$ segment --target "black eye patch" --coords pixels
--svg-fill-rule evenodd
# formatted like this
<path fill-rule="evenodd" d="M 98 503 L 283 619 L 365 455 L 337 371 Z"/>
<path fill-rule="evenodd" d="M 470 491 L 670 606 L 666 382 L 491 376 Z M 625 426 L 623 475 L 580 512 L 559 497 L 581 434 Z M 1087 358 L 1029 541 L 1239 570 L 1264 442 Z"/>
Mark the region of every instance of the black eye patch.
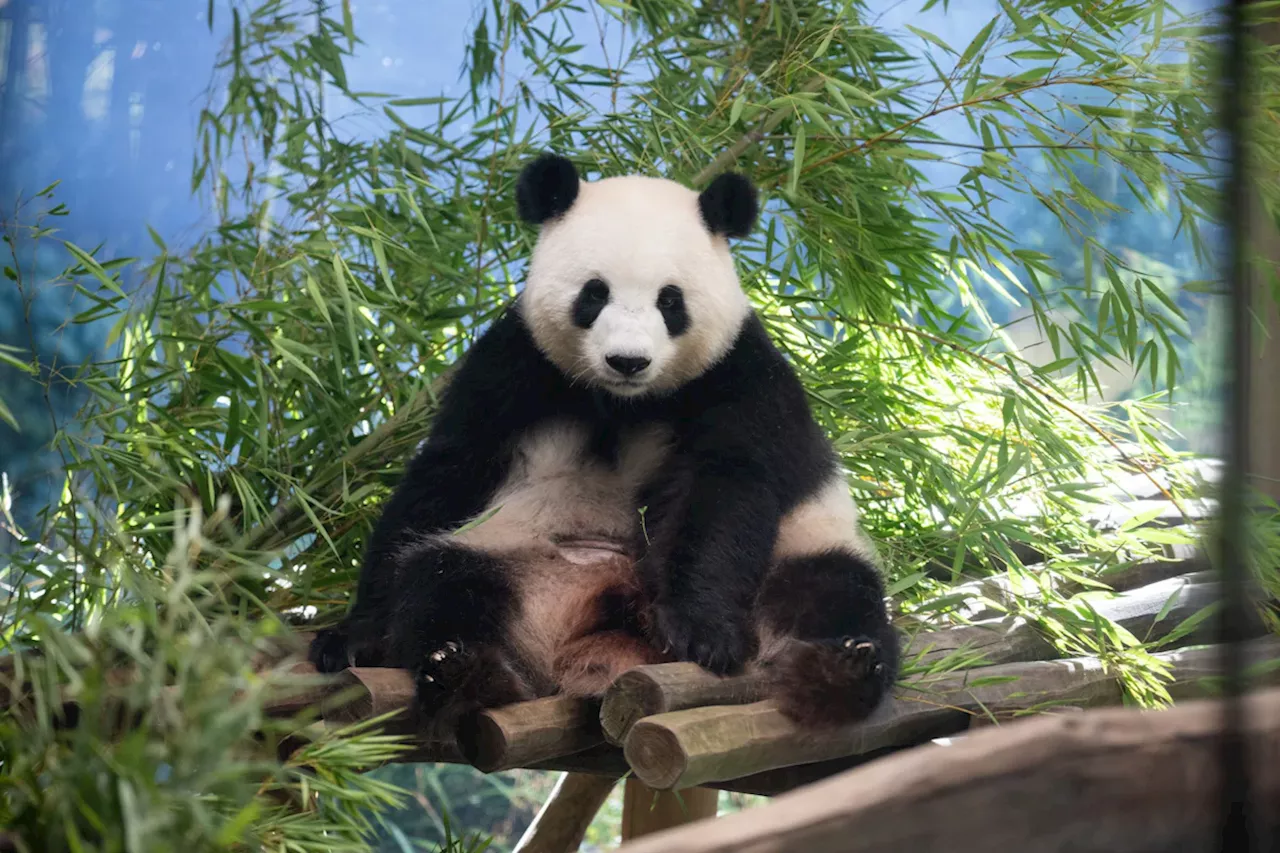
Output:
<path fill-rule="evenodd" d="M 658 294 L 657 307 L 662 315 L 667 329 L 670 336 L 676 337 L 684 333 L 689 328 L 689 318 L 681 289 L 674 285 L 667 285 Z"/>
<path fill-rule="evenodd" d="M 608 304 L 610 294 L 608 285 L 600 279 L 592 279 L 583 286 L 574 302 L 572 310 L 572 320 L 575 326 L 584 329 L 590 328 L 604 307 Z"/>

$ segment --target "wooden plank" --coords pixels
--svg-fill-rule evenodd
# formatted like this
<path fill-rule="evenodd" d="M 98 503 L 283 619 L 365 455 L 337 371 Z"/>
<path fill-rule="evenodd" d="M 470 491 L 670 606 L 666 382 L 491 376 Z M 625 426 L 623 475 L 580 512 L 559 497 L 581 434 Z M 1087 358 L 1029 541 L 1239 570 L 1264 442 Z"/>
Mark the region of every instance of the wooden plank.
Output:
<path fill-rule="evenodd" d="M 625 841 L 713 817 L 717 814 L 719 791 L 707 788 L 692 788 L 681 792 L 655 791 L 634 777 L 629 777 L 625 783 L 621 835 Z"/>
<path fill-rule="evenodd" d="M 575 753 L 605 743 L 599 722 L 599 702 L 572 697 L 554 696 L 483 711 L 463 719 L 459 730 L 459 744 L 469 763 L 485 773 L 527 766 L 534 763 Z"/>
<path fill-rule="evenodd" d="M 561 777 L 545 803 L 514 847 L 513 853 L 576 853 L 593 819 L 616 785 L 615 778 L 569 772 Z"/>
<path fill-rule="evenodd" d="M 768 805 L 726 816 L 701 826 L 674 830 L 621 846 L 621 853 L 855 853 L 900 850 L 916 853 L 985 853 L 989 851 L 1108 853 L 1119 850 L 1142 850 L 1151 853 L 1219 849 L 1220 798 L 1218 775 L 1222 710 L 1217 701 L 1198 701 L 1160 712 L 1105 708 L 1078 715 L 1031 719 L 1006 727 L 982 730 L 945 749 L 914 750 L 878 761 L 775 799 Z M 1250 802 L 1259 826 L 1274 843 L 1280 834 L 1280 689 L 1249 696 L 1245 709 L 1252 789 Z M 1255 849 L 1273 849 L 1264 836 Z"/>
<path fill-rule="evenodd" d="M 600 718 L 605 737 L 611 743 L 619 745 L 624 742 L 626 734 L 638 719 L 651 715 L 706 705 L 740 704 L 760 699 L 758 680 L 749 676 L 722 678 L 714 675 L 696 664 L 682 662 L 637 667 L 621 675 L 606 692 L 602 705 Z"/>
<path fill-rule="evenodd" d="M 1009 574 L 996 574 L 954 585 L 944 594 L 948 598 L 959 597 L 967 602 L 953 611 L 956 616 L 973 621 L 1000 618 L 1008 612 L 1007 607 L 1018 599 L 1042 600 L 1043 592 L 1031 579 L 1046 572 L 1045 564 L 1025 566 L 1028 582 L 1015 588 L 1015 580 Z M 1166 547 L 1169 558 L 1113 567 L 1099 573 L 1095 578 L 1116 593 L 1128 592 L 1140 587 L 1177 577 L 1184 577 L 1211 569 L 1208 559 L 1193 546 L 1179 544 Z M 1052 587 L 1058 595 L 1068 597 L 1089 589 L 1084 584 L 1059 576 Z M 1187 529 L 1188 536 L 1197 536 L 1196 531 Z M 1001 609 L 989 601 L 1005 605 L 1007 609 Z M 1081 559 L 1090 559 L 1082 554 Z"/>
<path fill-rule="evenodd" d="M 1113 671 L 1106 671 L 1097 660 L 1082 658 L 1009 664 L 920 679 L 903 686 L 864 723 L 815 732 L 794 726 L 770 700 L 739 706 L 702 707 L 656 715 L 641 720 L 630 730 L 623 752 L 635 775 L 653 788 L 672 789 L 730 780 L 787 766 L 856 755 L 888 747 L 918 743 L 927 734 L 943 730 L 962 731 L 974 714 L 988 714 L 997 719 L 1023 713 L 1031 708 L 1065 704 L 1087 707 L 1120 703 L 1122 690 Z M 1212 647 L 1165 653 L 1157 656 L 1168 663 L 1184 689 L 1192 690 L 1198 678 L 1216 671 L 1219 650 Z M 1249 644 L 1248 657 L 1253 663 L 1280 659 L 1280 637 L 1273 636 Z M 1280 682 L 1280 669 L 1273 669 L 1262 676 L 1266 684 Z"/>

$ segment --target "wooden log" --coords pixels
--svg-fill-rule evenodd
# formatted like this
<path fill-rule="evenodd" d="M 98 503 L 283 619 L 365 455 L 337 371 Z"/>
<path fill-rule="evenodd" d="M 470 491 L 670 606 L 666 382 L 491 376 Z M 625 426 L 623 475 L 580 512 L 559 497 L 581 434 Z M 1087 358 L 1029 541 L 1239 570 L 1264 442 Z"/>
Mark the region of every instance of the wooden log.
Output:
<path fill-rule="evenodd" d="M 603 699 L 600 716 L 601 724 L 606 740 L 620 746 L 633 724 L 639 719 L 656 714 L 707 705 L 742 704 L 760 699 L 758 681 L 749 676 L 723 678 L 715 676 L 696 664 L 683 662 L 636 667 L 618 677 L 607 691 Z"/>
<path fill-rule="evenodd" d="M 1218 773 L 1223 713 L 1218 701 L 1197 701 L 1159 712 L 1111 708 L 1073 715 L 1026 720 L 1011 726 L 978 731 L 948 749 L 912 750 L 848 772 L 778 798 L 766 806 L 729 815 L 701 826 L 675 830 L 621 846 L 622 853 L 853 853 L 894 850 L 916 853 L 973 853 L 1002 850 L 1036 853 L 1067 850 L 1083 853 L 1140 850 L 1150 853 L 1220 849 L 1220 779 Z M 1264 835 L 1252 849 L 1269 850 L 1280 837 L 1280 689 L 1248 696 L 1245 711 L 1252 788 L 1249 805 Z"/>
<path fill-rule="evenodd" d="M 629 777 L 625 783 L 621 835 L 624 841 L 713 817 L 717 814 L 719 791 L 708 788 L 692 788 L 678 792 L 653 790 L 634 777 Z"/>
<path fill-rule="evenodd" d="M 405 718 L 416 694 L 412 675 L 406 670 L 394 668 L 352 667 L 337 674 L 338 682 L 356 689 L 353 698 L 326 710 L 325 719 L 340 724 L 345 724 L 394 713 L 399 718 Z"/>
<path fill-rule="evenodd" d="M 821 731 L 799 729 L 768 700 L 741 706 L 702 707 L 657 715 L 640 720 L 631 729 L 624 748 L 625 757 L 637 776 L 652 788 L 671 789 L 729 780 L 786 766 L 833 759 L 897 745 L 918 743 L 925 734 L 948 729 L 957 733 L 967 727 L 972 714 L 988 714 L 998 719 L 1061 703 L 1087 707 L 1120 703 L 1122 690 L 1113 671 L 1105 671 L 1096 659 L 1081 658 L 1000 665 L 921 679 L 902 687 L 864 723 Z M 1206 673 L 1215 670 L 1220 651 L 1211 647 L 1159 654 L 1188 691 Z M 1247 655 L 1252 663 L 1280 659 L 1280 637 L 1271 637 L 1249 644 Z M 1266 683 L 1280 683 L 1280 668 L 1272 668 L 1260 678 Z"/>
<path fill-rule="evenodd" d="M 616 780 L 608 777 L 569 772 L 562 775 L 544 805 L 514 847 L 513 853 L 573 853 L 577 851 L 593 819 L 616 785 Z"/>
<path fill-rule="evenodd" d="M 599 723 L 599 702 L 571 697 L 554 696 L 483 711 L 464 718 L 459 731 L 460 746 L 469 763 L 484 772 L 523 767 L 533 763 L 578 752 L 605 743 Z"/>
<path fill-rule="evenodd" d="M 1147 585 L 1208 570 L 1210 566 L 1206 557 L 1192 546 L 1180 545 L 1168 546 L 1167 559 L 1111 567 L 1099 573 L 1096 579 L 1118 594 Z M 1016 587 L 1014 578 L 1007 574 L 996 574 L 957 584 L 946 591 L 945 598 L 966 601 L 951 614 L 973 621 L 1000 618 L 1008 612 L 979 599 L 987 599 L 1007 606 L 1018 599 L 1042 600 L 1043 591 L 1029 580 L 1025 586 Z M 1059 577 L 1053 587 L 1057 594 L 1064 596 L 1074 595 L 1091 587 L 1070 579 Z M 1032 564 L 1024 568 L 1025 574 L 1032 577 L 1047 571 L 1047 564 Z M 1087 555 L 1076 555 L 1086 561 L 1092 559 Z"/>
<path fill-rule="evenodd" d="M 1156 641 L 1171 633 L 1184 620 L 1217 601 L 1220 595 L 1214 577 L 1209 572 L 1195 572 L 1145 585 L 1110 598 L 1094 598 L 1091 603 L 1097 612 L 1146 642 Z M 979 656 L 984 665 L 1024 661 L 1053 659 L 1057 654 L 1035 626 L 1018 617 L 1006 617 L 938 631 L 923 631 L 915 635 L 906 646 L 905 659 L 914 665 L 926 666 L 956 652 L 964 652 Z M 1178 638 L 1183 645 L 1213 639 L 1213 622 L 1205 619 L 1191 633 Z M 1259 636 L 1267 631 L 1265 624 L 1255 611 L 1243 628 L 1247 637 Z"/>

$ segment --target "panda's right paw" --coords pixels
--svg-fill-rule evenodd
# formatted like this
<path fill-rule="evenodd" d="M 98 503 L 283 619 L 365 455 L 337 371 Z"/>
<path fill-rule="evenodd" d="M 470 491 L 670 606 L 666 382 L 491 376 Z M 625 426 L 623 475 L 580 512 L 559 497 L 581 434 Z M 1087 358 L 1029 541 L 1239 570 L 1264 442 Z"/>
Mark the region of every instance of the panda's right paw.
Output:
<path fill-rule="evenodd" d="M 348 634 L 345 628 L 340 626 L 321 630 L 317 632 L 308 650 L 308 658 L 318 672 L 327 674 L 341 671 L 349 666 L 348 649 Z"/>
<path fill-rule="evenodd" d="M 732 618 L 716 618 L 711 611 L 668 602 L 653 607 L 653 625 L 654 639 L 659 650 L 677 660 L 692 662 L 717 675 L 732 675 L 742 670 L 749 655 L 750 638 L 744 623 Z"/>

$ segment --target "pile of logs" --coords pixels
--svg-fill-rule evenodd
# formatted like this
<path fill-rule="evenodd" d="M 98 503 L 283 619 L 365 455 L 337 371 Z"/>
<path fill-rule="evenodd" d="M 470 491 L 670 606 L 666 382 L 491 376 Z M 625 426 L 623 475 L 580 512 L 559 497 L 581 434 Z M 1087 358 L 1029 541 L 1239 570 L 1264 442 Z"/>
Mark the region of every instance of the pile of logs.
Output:
<path fill-rule="evenodd" d="M 468 763 L 485 772 L 519 768 L 577 771 L 617 778 L 630 772 L 653 789 L 676 790 L 704 786 L 772 796 L 889 753 L 961 733 L 976 724 L 989 724 L 1064 706 L 1075 709 L 1122 704 L 1122 687 L 1115 671 L 1092 658 L 1054 659 L 1054 649 L 1033 626 L 1012 616 L 944 630 L 918 633 L 908 643 L 905 659 L 917 672 L 957 652 L 981 657 L 982 666 L 908 677 L 870 719 L 860 724 L 818 733 L 798 730 L 760 692 L 749 676 L 717 678 L 693 664 L 679 663 L 640 667 L 622 675 L 600 700 L 552 697 L 485 711 L 465 723 L 455 742 L 422 742 L 399 761 Z M 412 680 L 407 670 L 353 667 L 335 676 L 318 677 L 308 663 L 297 663 L 291 669 L 309 686 L 270 707 L 272 716 L 290 716 L 305 708 L 317 708 L 326 722 L 340 725 L 391 713 L 387 731 L 411 734 Z M 1175 574 L 1094 603 L 1095 609 L 1143 640 L 1157 640 L 1216 600 L 1215 582 L 1197 563 L 1172 561 L 1130 573 L 1134 580 L 1151 580 L 1153 573 Z M 1220 656 L 1214 647 L 1201 645 L 1211 637 L 1213 619 L 1207 619 L 1177 640 L 1180 647 L 1156 654 L 1173 675 L 1168 690 L 1176 699 L 1211 694 Z M 1280 661 L 1280 637 L 1268 635 L 1260 618 L 1248 626 L 1250 661 Z M 1280 666 L 1260 669 L 1258 683 L 1280 683 Z"/>

